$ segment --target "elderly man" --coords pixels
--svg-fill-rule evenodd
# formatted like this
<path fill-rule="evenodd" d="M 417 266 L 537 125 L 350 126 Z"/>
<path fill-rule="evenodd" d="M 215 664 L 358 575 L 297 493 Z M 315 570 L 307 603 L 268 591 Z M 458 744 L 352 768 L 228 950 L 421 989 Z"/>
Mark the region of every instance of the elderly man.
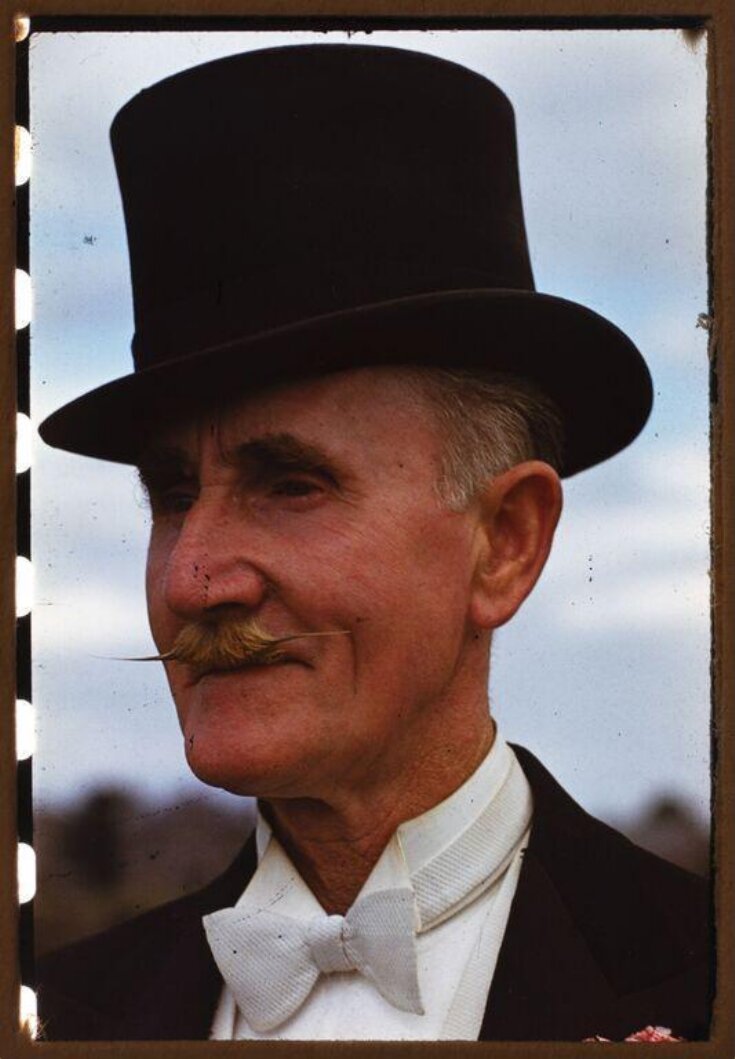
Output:
<path fill-rule="evenodd" d="M 259 799 L 258 827 L 234 865 L 208 888 L 52 957 L 39 973 L 40 1014 L 49 1039 L 547 1039 L 622 1038 L 653 1024 L 689 1039 L 707 1037 L 707 903 L 699 881 L 642 851 L 580 810 L 528 752 L 505 743 L 490 717 L 487 692 L 492 633 L 514 615 L 544 568 L 561 508 L 560 479 L 612 456 L 636 436 L 650 411 L 651 382 L 639 352 L 618 329 L 587 309 L 534 291 L 523 222 L 511 105 L 493 84 L 453 64 L 397 49 L 320 45 L 260 51 L 207 64 L 151 87 L 122 108 L 112 132 L 128 227 L 136 315 L 135 372 L 80 398 L 47 419 L 41 433 L 54 446 L 138 465 L 153 513 L 146 582 L 150 622 L 176 705 L 190 767 L 204 782 Z"/>

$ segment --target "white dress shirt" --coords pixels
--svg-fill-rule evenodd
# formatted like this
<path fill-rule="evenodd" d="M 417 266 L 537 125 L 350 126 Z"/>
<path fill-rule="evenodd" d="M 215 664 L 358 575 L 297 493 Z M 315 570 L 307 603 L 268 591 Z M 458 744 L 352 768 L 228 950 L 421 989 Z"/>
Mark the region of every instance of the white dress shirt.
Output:
<path fill-rule="evenodd" d="M 416 1014 L 395 1009 L 366 978 L 357 972 L 322 975 L 302 1006 L 289 1019 L 267 1032 L 258 1032 L 249 1025 L 226 985 L 223 989 L 211 1028 L 210 1039 L 390 1040 L 477 1040 L 529 833 L 532 810 L 531 790 L 512 750 L 497 734 L 491 751 L 468 780 L 443 802 L 397 829 L 360 892 L 360 897 L 379 890 L 407 886 L 414 890 L 418 978 L 424 1013 Z M 259 866 L 235 907 L 245 910 L 269 908 L 307 922 L 324 911 L 293 865 L 260 813 L 256 836 Z"/>

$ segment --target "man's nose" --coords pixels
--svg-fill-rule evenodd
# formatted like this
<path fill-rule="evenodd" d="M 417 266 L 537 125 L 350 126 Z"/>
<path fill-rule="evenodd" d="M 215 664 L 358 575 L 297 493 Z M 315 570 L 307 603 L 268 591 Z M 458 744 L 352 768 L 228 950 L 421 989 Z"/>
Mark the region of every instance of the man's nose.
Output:
<path fill-rule="evenodd" d="M 232 504 L 202 495 L 186 513 L 168 558 L 165 573 L 165 597 L 168 608 L 186 620 L 195 620 L 214 608 L 226 606 L 239 606 L 253 612 L 260 606 L 266 593 L 266 579 L 255 559 L 252 546 L 253 537 L 241 512 L 231 510 Z"/>

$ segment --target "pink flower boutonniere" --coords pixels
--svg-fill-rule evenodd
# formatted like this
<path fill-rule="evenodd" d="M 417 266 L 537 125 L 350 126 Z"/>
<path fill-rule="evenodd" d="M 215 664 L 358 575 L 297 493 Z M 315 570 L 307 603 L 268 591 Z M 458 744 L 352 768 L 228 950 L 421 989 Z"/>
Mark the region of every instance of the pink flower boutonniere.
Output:
<path fill-rule="evenodd" d="M 670 1029 L 666 1027 L 649 1025 L 643 1029 L 631 1034 L 624 1039 L 627 1042 L 632 1042 L 636 1043 L 641 1042 L 647 1043 L 674 1042 L 680 1042 L 685 1039 L 673 1035 Z M 584 1042 L 603 1042 L 612 1043 L 611 1039 L 597 1035 L 586 1039 L 585 1037 Z"/>

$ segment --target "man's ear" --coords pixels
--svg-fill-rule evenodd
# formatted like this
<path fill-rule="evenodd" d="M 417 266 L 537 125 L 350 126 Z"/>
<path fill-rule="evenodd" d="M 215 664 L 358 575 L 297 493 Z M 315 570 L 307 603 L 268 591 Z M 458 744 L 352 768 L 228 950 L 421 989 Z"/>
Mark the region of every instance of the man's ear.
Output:
<path fill-rule="evenodd" d="M 490 630 L 501 626 L 513 616 L 534 586 L 546 562 L 562 507 L 562 491 L 559 477 L 550 465 L 539 461 L 526 461 L 489 481 L 479 497 L 479 543 L 469 618 L 479 627 Z"/>

